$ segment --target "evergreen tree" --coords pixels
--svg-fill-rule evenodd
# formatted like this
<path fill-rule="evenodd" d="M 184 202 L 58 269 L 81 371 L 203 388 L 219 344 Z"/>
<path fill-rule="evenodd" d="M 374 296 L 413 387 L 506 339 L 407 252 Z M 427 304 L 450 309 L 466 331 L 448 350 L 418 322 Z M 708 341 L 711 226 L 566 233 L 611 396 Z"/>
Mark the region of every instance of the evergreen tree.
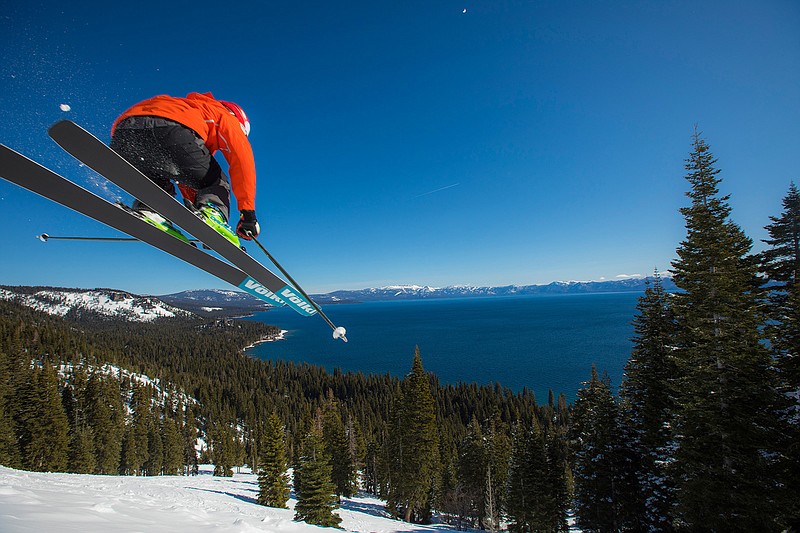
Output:
<path fill-rule="evenodd" d="M 380 446 L 373 440 L 366 445 L 366 450 L 364 462 L 364 490 L 369 494 L 378 495 L 379 479 L 379 467 L 378 465 L 380 453 Z"/>
<path fill-rule="evenodd" d="M 197 426 L 194 411 L 190 406 L 185 407 L 185 420 L 182 429 L 183 459 L 186 475 L 197 473 L 198 464 L 197 451 L 196 447 L 197 443 Z"/>
<path fill-rule="evenodd" d="M 234 437 L 232 428 L 226 424 L 218 423 L 214 425 L 213 430 L 210 436 L 212 448 L 214 465 L 215 464 L 214 475 L 224 477 L 233 477 L 233 467 L 235 463 L 235 453 Z"/>
<path fill-rule="evenodd" d="M 160 414 L 158 408 L 152 408 L 149 419 L 147 422 L 147 440 L 148 458 L 145 464 L 146 475 L 151 476 L 157 476 L 163 474 L 164 450 L 162 435 L 162 426 Z"/>
<path fill-rule="evenodd" d="M 569 530 L 567 517 L 570 506 L 570 490 L 567 478 L 569 471 L 567 456 L 566 438 L 561 433 L 567 429 L 555 427 L 551 422 L 547 424 L 545 434 L 546 460 L 547 471 L 546 480 L 548 505 L 546 505 L 544 522 L 547 527 L 547 531 L 556 532 L 565 532 Z"/>
<path fill-rule="evenodd" d="M 716 162 L 706 142 L 695 132 L 692 151 L 686 165 L 691 206 L 680 209 L 686 220 L 687 236 L 676 251 L 679 257 L 673 264 L 674 281 L 681 290 L 675 297 L 678 349 L 676 353 L 681 375 L 675 428 L 679 444 L 676 454 L 677 524 L 680 528 L 721 531 L 738 530 L 767 531 L 776 529 L 776 475 L 772 461 L 776 414 L 776 385 L 770 355 L 761 341 L 755 261 L 748 254 L 753 243 L 730 218 L 729 197 L 719 195 Z"/>
<path fill-rule="evenodd" d="M 70 428 L 70 438 L 68 458 L 68 471 L 74 473 L 79 473 L 90 474 L 95 472 L 96 465 L 93 430 L 84 421 L 80 421 L 74 426 Z"/>
<path fill-rule="evenodd" d="M 508 483 L 511 452 L 511 442 L 504 424 L 503 425 L 497 415 L 488 424 L 485 443 L 487 464 L 487 471 L 485 475 L 485 499 L 484 512 L 486 524 L 492 532 L 499 530 L 501 517 L 506 505 L 506 488 Z"/>
<path fill-rule="evenodd" d="M 533 531 L 555 531 L 549 522 L 550 490 L 545 440 L 538 421 L 535 417 L 528 428 L 519 423 L 515 428 L 509 478 L 507 511 L 510 522 L 509 530 L 518 533 Z"/>
<path fill-rule="evenodd" d="M 39 369 L 33 370 L 34 378 L 33 385 L 38 394 L 34 400 L 34 416 L 27 421 L 30 433 L 30 439 L 26 446 L 24 460 L 27 469 L 38 471 L 50 471 L 57 472 L 66 470 L 68 462 L 69 436 L 69 426 L 66 414 L 62 402 L 55 370 L 50 366 L 45 364 Z"/>
<path fill-rule="evenodd" d="M 436 490 L 440 465 L 438 449 L 439 445 L 435 407 L 430 381 L 423 368 L 421 357 L 416 347 L 411 372 L 404 380 L 401 397 L 390 430 L 389 444 L 391 451 L 390 481 L 388 488 L 388 505 L 390 509 L 402 510 L 406 521 L 426 519 L 430 511 L 432 497 Z"/>
<path fill-rule="evenodd" d="M 483 432 L 477 419 L 473 417 L 467 430 L 467 434 L 462 444 L 458 464 L 458 479 L 460 483 L 462 504 L 466 507 L 462 512 L 466 511 L 466 515 L 472 518 L 471 524 L 474 528 L 481 523 L 484 517 L 485 505 L 485 481 L 488 461 L 486 455 L 486 449 Z"/>
<path fill-rule="evenodd" d="M 94 473 L 95 467 L 93 431 L 87 420 L 87 413 L 85 403 L 85 394 L 87 378 L 81 367 L 73 368 L 72 374 L 69 379 L 70 385 L 63 387 L 61 392 L 62 402 L 69 425 L 68 471 L 72 473 Z"/>
<path fill-rule="evenodd" d="M 0 465 L 12 467 L 20 467 L 19 449 L 12 410 L 14 395 L 14 383 L 15 379 L 12 374 L 16 367 L 12 363 L 8 353 L 0 349 Z"/>
<path fill-rule="evenodd" d="M 617 437 L 618 433 L 618 412 L 607 375 L 600 379 L 593 364 L 591 379 L 585 387 L 578 391 L 574 406 L 573 437 L 578 447 L 575 457 L 575 508 L 578 524 L 583 531 L 597 532 L 618 531 L 622 528 L 619 519 L 619 504 L 616 486 L 618 479 L 619 462 Z"/>
<path fill-rule="evenodd" d="M 772 223 L 766 226 L 770 238 L 762 241 L 770 246 L 759 255 L 761 269 L 769 280 L 779 283 L 779 292 L 784 292 L 789 286 L 800 283 L 800 191 L 792 181 L 786 196 L 782 199 L 783 211 L 779 217 L 769 216 Z M 777 303 L 782 301 L 778 298 Z M 785 291 L 782 296 L 786 296 Z"/>
<path fill-rule="evenodd" d="M 120 465 L 119 472 L 123 475 L 139 475 L 141 466 L 140 459 L 140 454 L 137 449 L 136 440 L 133 424 L 129 423 L 124 427 L 120 458 Z"/>
<path fill-rule="evenodd" d="M 130 436 L 126 440 L 126 449 L 125 460 L 128 473 L 132 475 L 141 475 L 146 473 L 146 465 L 150 457 L 149 434 L 152 404 L 152 392 L 148 387 L 138 384 L 133 384 L 130 405 L 131 413 Z"/>
<path fill-rule="evenodd" d="M 507 497 L 508 503 L 506 509 L 509 522 L 509 530 L 513 533 L 525 533 L 530 530 L 532 512 L 531 508 L 535 497 L 531 495 L 532 489 L 532 479 L 529 473 L 531 469 L 529 453 L 529 442 L 530 438 L 528 429 L 521 423 L 516 423 L 512 433 L 512 452 L 510 464 L 509 480 L 507 490 Z"/>
<path fill-rule="evenodd" d="M 336 488 L 337 496 L 352 497 L 356 492 L 356 480 L 355 458 L 351 453 L 350 444 L 340 412 L 338 404 L 331 395 L 328 399 L 322 419 L 323 438 L 326 454 L 330 457 L 332 470 L 332 480 Z"/>
<path fill-rule="evenodd" d="M 165 416 L 162 420 L 161 429 L 163 456 L 163 471 L 165 475 L 178 475 L 181 471 L 184 461 L 184 455 L 183 440 L 178 425 L 174 419 Z"/>
<path fill-rule="evenodd" d="M 100 474 L 114 474 L 119 470 L 121 455 L 121 448 L 124 431 L 124 421 L 125 413 L 121 399 L 118 381 L 112 377 L 93 373 L 89 378 L 86 386 L 85 399 L 87 411 L 87 422 L 92 428 L 94 439 L 93 447 L 96 455 L 96 472 Z"/>
<path fill-rule="evenodd" d="M 782 507 L 787 518 L 785 525 L 794 530 L 800 530 L 800 504 L 796 495 L 800 492 L 800 405 L 800 317 L 800 192 L 793 182 L 783 200 L 783 211 L 780 217 L 770 217 L 772 223 L 766 226 L 770 238 L 763 241 L 770 247 L 760 254 L 760 269 L 771 283 L 767 300 L 768 323 L 766 329 L 779 371 L 781 392 L 785 395 L 787 405 L 783 411 L 782 467 L 785 490 L 789 497 Z"/>
<path fill-rule="evenodd" d="M 635 334 L 632 354 L 626 365 L 620 393 L 624 431 L 620 434 L 624 441 L 626 462 L 623 466 L 628 475 L 621 489 L 621 503 L 627 527 L 636 530 L 665 531 L 671 528 L 671 510 L 674 503 L 674 491 L 665 466 L 672 463 L 673 438 L 671 428 L 675 402 L 674 381 L 678 375 L 674 358 L 675 320 L 666 291 L 657 271 L 637 305 L 637 314 L 633 322 Z"/>
<path fill-rule="evenodd" d="M 359 485 L 360 473 L 364 468 L 367 452 L 367 442 L 360 424 L 355 416 L 352 412 L 348 412 L 347 417 L 346 430 L 345 428 L 348 444 L 348 450 L 351 458 L 353 473 L 353 495 L 358 491 Z"/>
<path fill-rule="evenodd" d="M 258 482 L 259 486 L 258 503 L 270 507 L 285 508 L 290 495 L 289 478 L 287 472 L 287 461 L 285 451 L 285 439 L 283 423 L 274 412 L 267 421 L 266 430 L 262 444 L 258 474 Z"/>
<path fill-rule="evenodd" d="M 331 481 L 331 469 L 329 457 L 325 454 L 321 428 L 315 427 L 307 435 L 302 444 L 302 450 L 294 473 L 295 489 L 297 500 L 295 507 L 295 520 L 327 527 L 337 527 L 342 519 L 332 511 L 337 508 L 337 498 L 335 494 L 335 486 Z"/>

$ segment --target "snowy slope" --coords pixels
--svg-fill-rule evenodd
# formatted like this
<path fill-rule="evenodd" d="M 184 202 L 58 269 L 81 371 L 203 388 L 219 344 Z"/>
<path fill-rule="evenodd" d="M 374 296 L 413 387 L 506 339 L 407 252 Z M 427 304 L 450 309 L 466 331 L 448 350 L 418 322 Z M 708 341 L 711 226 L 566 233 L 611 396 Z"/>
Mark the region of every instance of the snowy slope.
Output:
<path fill-rule="evenodd" d="M 83 290 L 56 289 L 42 290 L 29 294 L 0 289 L 0 299 L 12 300 L 46 313 L 63 316 L 71 312 L 86 312 L 113 318 L 121 318 L 132 321 L 149 322 L 162 318 L 188 317 L 193 314 L 168 305 L 154 297 L 138 296 L 121 291 L 107 289 Z"/>
<path fill-rule="evenodd" d="M 230 479 L 210 476 L 213 467 L 201 467 L 201 475 L 191 477 L 179 476 L 146 477 L 114 476 L 27 472 L 0 467 L 0 530 L 4 533 L 29 532 L 80 532 L 85 533 L 126 532 L 171 533 L 184 531 L 201 532 L 253 532 L 262 531 L 289 533 L 336 531 L 293 521 L 294 512 L 290 509 L 266 508 L 255 503 L 258 491 L 257 480 L 254 474 L 237 474 Z M 456 531 L 447 526 L 418 526 L 387 518 L 381 501 L 370 498 L 358 497 L 345 500 L 341 508 L 336 511 L 342 518 L 341 526 L 348 531 L 370 533 Z M 290 500 L 289 507 L 294 508 L 294 500 Z"/>

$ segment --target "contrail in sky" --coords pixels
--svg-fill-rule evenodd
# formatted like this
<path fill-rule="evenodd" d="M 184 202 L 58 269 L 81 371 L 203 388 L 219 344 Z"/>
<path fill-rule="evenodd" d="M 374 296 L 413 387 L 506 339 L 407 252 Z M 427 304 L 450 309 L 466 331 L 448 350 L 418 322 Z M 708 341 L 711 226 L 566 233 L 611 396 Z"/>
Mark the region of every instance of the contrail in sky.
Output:
<path fill-rule="evenodd" d="M 414 199 L 419 198 L 428 195 L 448 189 L 460 185 L 460 183 L 457 183 L 439 188 L 416 196 L 411 199 Z"/>

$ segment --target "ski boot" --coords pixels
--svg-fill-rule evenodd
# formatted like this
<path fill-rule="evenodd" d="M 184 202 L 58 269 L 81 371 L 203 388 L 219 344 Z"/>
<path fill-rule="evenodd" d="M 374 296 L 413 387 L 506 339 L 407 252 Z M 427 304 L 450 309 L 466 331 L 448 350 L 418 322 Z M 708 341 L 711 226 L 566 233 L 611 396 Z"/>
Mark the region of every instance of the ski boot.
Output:
<path fill-rule="evenodd" d="M 188 238 L 167 219 L 141 202 L 135 200 L 132 208 L 119 204 L 124 208 L 150 224 L 176 238 L 188 244 L 195 245 Z"/>
<path fill-rule="evenodd" d="M 240 241 L 233 229 L 228 225 L 227 221 L 223 215 L 215 205 L 210 203 L 206 203 L 197 208 L 197 213 L 205 222 L 237 247 L 241 247 Z"/>

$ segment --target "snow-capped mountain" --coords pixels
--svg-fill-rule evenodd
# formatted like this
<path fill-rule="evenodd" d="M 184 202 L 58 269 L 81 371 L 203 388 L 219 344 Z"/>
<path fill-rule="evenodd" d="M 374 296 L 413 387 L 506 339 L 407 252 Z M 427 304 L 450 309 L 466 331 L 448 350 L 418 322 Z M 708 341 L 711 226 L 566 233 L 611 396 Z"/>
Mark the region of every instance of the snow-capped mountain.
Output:
<path fill-rule="evenodd" d="M 317 302 L 324 303 L 362 301 L 470 297 L 504 296 L 540 294 L 577 294 L 611 292 L 644 292 L 648 282 L 652 282 L 652 278 L 631 278 L 609 281 L 559 281 L 544 285 L 514 285 L 491 287 L 484 287 L 459 285 L 440 288 L 416 285 L 395 285 L 378 288 L 336 291 L 328 294 L 313 296 Z M 662 283 L 665 289 L 669 291 L 677 289 L 670 278 L 664 277 Z"/>
<path fill-rule="evenodd" d="M 79 289 L 6 287 L 0 289 L 0 299 L 14 301 L 40 311 L 59 316 L 86 316 L 122 319 L 137 322 L 151 322 L 155 320 L 167 318 L 192 317 L 193 313 L 167 304 L 155 297 L 134 295 L 123 291 L 108 289 L 83 290 Z"/>

